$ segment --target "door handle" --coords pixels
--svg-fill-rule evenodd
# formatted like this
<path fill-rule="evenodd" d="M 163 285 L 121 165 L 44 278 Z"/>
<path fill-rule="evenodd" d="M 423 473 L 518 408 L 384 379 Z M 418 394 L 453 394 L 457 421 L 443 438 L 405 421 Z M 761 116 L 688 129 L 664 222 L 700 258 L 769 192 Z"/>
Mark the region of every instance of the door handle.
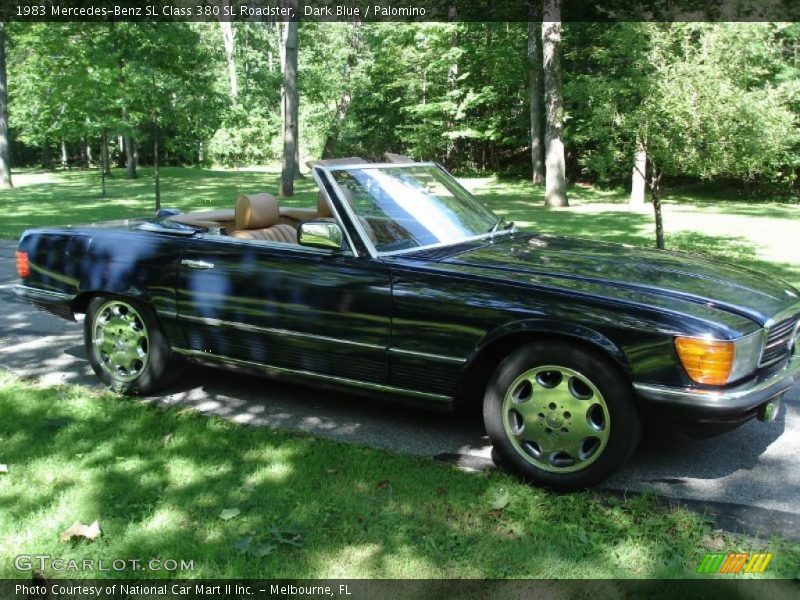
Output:
<path fill-rule="evenodd" d="M 215 265 L 210 262 L 200 260 L 182 259 L 181 264 L 190 268 L 197 269 L 213 269 Z"/>

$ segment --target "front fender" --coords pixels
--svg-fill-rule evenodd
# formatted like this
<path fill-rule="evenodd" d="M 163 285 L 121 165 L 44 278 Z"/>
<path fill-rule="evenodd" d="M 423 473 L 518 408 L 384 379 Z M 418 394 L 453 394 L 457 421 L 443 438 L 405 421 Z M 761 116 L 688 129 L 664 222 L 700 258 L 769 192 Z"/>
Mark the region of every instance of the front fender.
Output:
<path fill-rule="evenodd" d="M 521 334 L 536 335 L 554 335 L 567 338 L 593 346 L 612 358 L 629 375 L 631 371 L 629 362 L 623 350 L 609 338 L 598 331 L 581 324 L 563 322 L 550 319 L 541 319 L 533 318 L 507 323 L 487 333 L 480 341 L 467 361 L 467 367 L 486 350 L 498 343 Z"/>

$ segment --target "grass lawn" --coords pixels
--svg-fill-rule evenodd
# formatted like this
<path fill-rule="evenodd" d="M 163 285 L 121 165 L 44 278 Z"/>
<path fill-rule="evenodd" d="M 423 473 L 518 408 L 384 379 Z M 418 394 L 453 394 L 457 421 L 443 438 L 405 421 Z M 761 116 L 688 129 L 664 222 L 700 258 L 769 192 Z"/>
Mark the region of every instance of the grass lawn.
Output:
<path fill-rule="evenodd" d="M 78 387 L 42 387 L 0 372 L 0 461 L 8 470 L 0 475 L 0 578 L 20 577 L 12 562 L 18 554 L 46 554 L 65 559 L 140 559 L 145 566 L 150 558 L 193 561 L 194 570 L 170 573 L 122 571 L 110 575 L 134 577 L 389 578 L 579 577 L 606 578 L 690 577 L 706 551 L 770 551 L 775 555 L 765 576 L 795 578 L 800 557 L 800 545 L 778 540 L 754 540 L 714 533 L 704 517 L 682 510 L 657 509 L 652 498 L 636 497 L 623 501 L 588 493 L 558 495 L 531 488 L 504 474 L 469 474 L 427 459 L 328 441 L 303 434 L 244 426 L 178 409 L 164 409 Z M 102 534 L 96 541 L 61 542 L 58 536 L 77 520 L 87 524 L 99 519 Z M 69 573 L 75 577 L 92 577 L 92 573 Z"/>
<path fill-rule="evenodd" d="M 667 248 L 704 253 L 714 257 L 765 271 L 800 287 L 800 205 L 742 201 L 732 192 L 709 193 L 706 189 L 689 188 L 665 193 L 664 214 Z M 14 174 L 15 189 L 0 191 L 0 206 L 3 216 L 0 226 L 0 237 L 17 238 L 24 229 L 35 226 L 70 224 L 126 218 L 152 214 L 154 198 L 152 170 L 142 167 L 139 180 L 125 180 L 123 170 L 116 170 L 107 185 L 108 196 L 101 199 L 99 174 L 95 171 L 48 172 L 22 171 Z M 468 178 L 462 180 L 465 185 L 487 201 L 496 212 L 528 230 L 576 236 L 651 247 L 654 234 L 652 211 L 649 205 L 642 211 L 628 210 L 625 192 L 619 190 L 603 190 L 578 184 L 569 189 L 572 207 L 550 211 L 542 206 L 543 190 L 523 181 Z M 275 193 L 278 188 L 279 166 L 246 170 L 162 168 L 162 205 L 189 211 L 233 206 L 237 194 L 264 191 Z M 312 178 L 307 176 L 296 183 L 297 196 L 280 201 L 286 205 L 315 206 L 317 189 Z"/>

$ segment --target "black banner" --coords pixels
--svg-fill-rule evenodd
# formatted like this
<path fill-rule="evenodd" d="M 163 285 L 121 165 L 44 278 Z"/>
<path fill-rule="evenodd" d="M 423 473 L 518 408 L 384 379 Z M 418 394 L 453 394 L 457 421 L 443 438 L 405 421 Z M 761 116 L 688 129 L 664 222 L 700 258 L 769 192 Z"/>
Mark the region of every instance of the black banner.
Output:
<path fill-rule="evenodd" d="M 744 580 L 734 577 L 727 579 L 669 580 L 135 580 L 0 580 L 0 597 L 4 600 L 130 600 L 179 600 L 297 598 L 348 600 L 399 599 L 425 600 L 457 598 L 461 600 L 505 600 L 529 598 L 585 598 L 595 600 L 627 598 L 643 598 L 654 599 L 679 597 L 683 600 L 723 598 L 745 598 L 778 600 L 798 598 L 800 582 L 796 580 Z"/>
<path fill-rule="evenodd" d="M 0 21 L 176 21 L 348 21 L 376 22 L 387 21 L 458 21 L 505 22 L 549 19 L 567 22 L 650 21 L 800 21 L 800 3 L 796 0 L 475 0 L 143 0 L 0 0 Z"/>

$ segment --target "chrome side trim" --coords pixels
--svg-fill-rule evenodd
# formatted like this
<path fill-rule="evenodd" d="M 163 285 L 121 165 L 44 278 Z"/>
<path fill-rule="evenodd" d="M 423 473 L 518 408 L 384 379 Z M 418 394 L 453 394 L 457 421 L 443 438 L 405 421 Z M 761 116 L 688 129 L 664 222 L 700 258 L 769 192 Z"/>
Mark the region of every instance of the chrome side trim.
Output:
<path fill-rule="evenodd" d="M 368 382 L 308 371 L 275 366 L 217 355 L 209 352 L 173 347 L 172 350 L 176 353 L 193 359 L 206 360 L 230 366 L 252 368 L 274 376 L 287 375 L 299 376 L 322 381 L 388 393 L 448 403 L 453 399 L 449 396 L 424 392 Z"/>
<path fill-rule="evenodd" d="M 393 354 L 405 355 L 418 357 L 440 362 L 445 362 L 453 364 L 464 364 L 467 362 L 467 358 L 461 358 L 450 356 L 430 353 L 420 352 L 391 347 L 387 350 Z"/>
<path fill-rule="evenodd" d="M 384 351 L 386 347 L 380 345 L 341 339 L 276 328 L 270 328 L 212 318 L 189 315 L 179 315 L 179 320 L 190 321 L 212 326 L 225 327 L 249 332 L 280 335 L 308 339 L 313 339 L 332 343 L 336 343 L 361 347 Z"/>
<path fill-rule="evenodd" d="M 75 295 L 35 288 L 21 284 L 17 284 L 13 290 L 14 294 L 20 297 L 31 299 L 52 300 L 71 301 Z"/>
<path fill-rule="evenodd" d="M 721 412 L 741 410 L 748 410 L 784 392 L 800 379 L 800 352 L 796 351 L 786 364 L 773 372 L 760 376 L 749 382 L 729 389 L 717 390 L 708 390 L 689 387 L 675 387 L 642 383 L 633 383 L 634 391 L 644 399 L 658 403 L 680 405 L 690 408 Z"/>

